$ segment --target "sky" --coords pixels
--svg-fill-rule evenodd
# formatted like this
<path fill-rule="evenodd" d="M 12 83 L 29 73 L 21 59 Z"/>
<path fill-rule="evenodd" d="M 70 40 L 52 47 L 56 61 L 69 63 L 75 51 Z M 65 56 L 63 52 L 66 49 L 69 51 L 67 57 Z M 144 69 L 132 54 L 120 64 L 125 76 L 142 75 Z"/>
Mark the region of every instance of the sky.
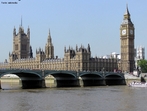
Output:
<path fill-rule="evenodd" d="M 91 50 L 91 54 L 93 57 L 98 56 L 98 57 L 111 54 L 113 52 L 120 54 L 120 26 L 123 20 L 123 16 L 126 10 L 126 4 L 128 4 L 128 8 L 131 15 L 131 19 L 134 24 L 135 28 L 135 47 L 141 46 L 145 47 L 145 53 L 147 48 L 147 9 L 146 4 L 147 6 L 147 0 L 138 1 L 140 0 L 19 0 L 0 0 L 0 53 L 0 62 L 4 62 L 5 58 L 9 60 L 9 52 L 13 52 L 13 29 L 15 26 L 17 33 L 21 22 L 22 17 L 22 25 L 26 34 L 29 26 L 31 35 L 30 41 L 30 45 L 32 46 L 34 58 L 36 55 L 36 49 L 40 48 L 44 50 L 48 35 L 50 29 L 53 46 L 54 44 L 54 55 L 63 58 L 64 56 L 64 47 L 72 47 L 75 49 L 76 45 L 81 46 L 87 47 L 90 43 Z M 18 4 L 8 4 L 8 2 L 15 2 Z M 147 56 L 144 57 L 147 58 Z"/>

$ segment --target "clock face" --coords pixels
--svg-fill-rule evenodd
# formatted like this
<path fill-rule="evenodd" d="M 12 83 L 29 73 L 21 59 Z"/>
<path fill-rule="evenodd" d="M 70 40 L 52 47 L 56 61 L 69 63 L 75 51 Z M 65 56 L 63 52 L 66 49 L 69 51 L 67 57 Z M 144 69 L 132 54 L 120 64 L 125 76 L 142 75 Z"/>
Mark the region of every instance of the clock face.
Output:
<path fill-rule="evenodd" d="M 130 34 L 132 35 L 133 34 L 133 30 L 130 30 Z"/>
<path fill-rule="evenodd" d="M 126 30 L 124 28 L 122 31 L 122 35 L 125 35 L 126 34 Z"/>

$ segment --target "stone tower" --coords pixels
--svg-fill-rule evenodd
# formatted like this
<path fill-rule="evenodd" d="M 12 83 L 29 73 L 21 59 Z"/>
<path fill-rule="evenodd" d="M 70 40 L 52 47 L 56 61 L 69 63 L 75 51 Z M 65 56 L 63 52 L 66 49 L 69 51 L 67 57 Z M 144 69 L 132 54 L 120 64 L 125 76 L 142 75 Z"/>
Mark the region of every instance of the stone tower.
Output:
<path fill-rule="evenodd" d="M 49 33 L 47 41 L 45 48 L 46 59 L 53 59 L 54 57 L 54 45 L 53 47 L 51 36 L 50 31 L 49 29 Z"/>
<path fill-rule="evenodd" d="M 128 5 L 126 8 L 126 11 L 124 15 L 123 21 L 120 27 L 120 32 L 121 48 L 121 69 L 124 73 L 124 71 L 131 72 L 134 70 L 134 40 L 135 36 L 134 38 L 135 34 L 134 25 L 131 20 L 130 15 L 128 8 Z"/>
<path fill-rule="evenodd" d="M 21 24 L 19 28 L 19 31 L 16 35 L 16 30 L 14 26 L 13 35 L 13 50 L 12 54 L 15 54 L 17 57 L 17 59 L 26 58 L 30 57 L 29 56 L 30 50 L 30 29 L 28 26 L 27 33 L 28 34 L 24 33 L 24 30 L 22 26 L 22 22 L 21 20 Z"/>
<path fill-rule="evenodd" d="M 75 51 L 72 47 L 69 46 L 69 47 L 67 50 L 65 46 L 64 50 L 64 61 L 65 65 L 64 63 L 65 70 L 72 70 L 81 71 L 86 70 L 84 71 L 91 70 L 90 67 L 90 62 L 89 62 L 91 57 L 91 53 L 90 46 L 89 43 L 87 48 L 83 48 L 85 47 L 81 45 L 82 46 L 78 48 L 77 44 L 76 47 Z M 74 64 L 74 65 L 72 64 L 73 62 Z"/>
<path fill-rule="evenodd" d="M 36 60 L 40 62 L 44 61 L 45 60 L 45 56 L 46 56 L 44 51 L 42 50 L 44 49 L 39 48 L 39 50 L 36 49 Z"/>
<path fill-rule="evenodd" d="M 30 58 L 33 58 L 33 55 L 32 46 L 30 46 L 30 50 L 29 55 Z"/>

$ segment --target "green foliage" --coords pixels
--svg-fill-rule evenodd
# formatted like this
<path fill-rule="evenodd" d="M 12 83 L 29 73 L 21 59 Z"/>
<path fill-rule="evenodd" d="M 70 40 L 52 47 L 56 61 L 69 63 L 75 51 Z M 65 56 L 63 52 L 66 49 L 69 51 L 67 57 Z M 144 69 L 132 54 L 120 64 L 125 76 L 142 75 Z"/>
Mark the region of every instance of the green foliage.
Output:
<path fill-rule="evenodd" d="M 144 73 L 146 73 L 147 71 L 147 60 L 139 60 L 138 62 L 138 66 L 141 67 L 141 71 Z"/>

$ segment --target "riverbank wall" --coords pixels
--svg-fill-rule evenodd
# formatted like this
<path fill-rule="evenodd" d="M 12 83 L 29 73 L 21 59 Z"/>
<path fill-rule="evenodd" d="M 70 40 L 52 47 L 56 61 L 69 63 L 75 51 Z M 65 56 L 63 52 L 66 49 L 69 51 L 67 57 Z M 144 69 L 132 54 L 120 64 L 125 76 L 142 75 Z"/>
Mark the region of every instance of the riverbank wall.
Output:
<path fill-rule="evenodd" d="M 125 79 L 126 83 L 126 85 L 127 85 L 132 82 L 134 81 L 139 82 L 141 82 L 141 79 L 144 79 L 144 81 L 147 81 L 147 76 L 146 78 L 147 74 L 147 73 L 141 73 L 139 76 L 139 77 L 134 76 L 130 74 L 124 74 Z"/>

